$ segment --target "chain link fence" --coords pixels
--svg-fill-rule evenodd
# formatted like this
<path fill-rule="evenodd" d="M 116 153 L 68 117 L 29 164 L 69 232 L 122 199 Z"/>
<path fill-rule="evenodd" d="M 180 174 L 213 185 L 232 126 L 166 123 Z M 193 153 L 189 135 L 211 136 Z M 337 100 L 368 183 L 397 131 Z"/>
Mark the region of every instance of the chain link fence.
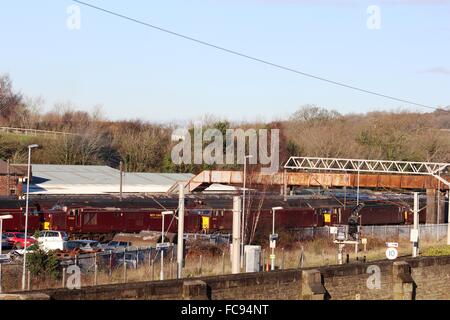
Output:
<path fill-rule="evenodd" d="M 392 239 L 407 240 L 410 238 L 410 232 L 414 225 L 381 225 L 379 226 L 361 226 L 360 229 L 362 237 L 369 237 L 387 241 Z M 425 240 L 434 240 L 439 241 L 447 237 L 447 224 L 428 224 L 424 225 L 419 225 L 419 238 Z M 300 229 L 294 231 L 295 238 L 299 241 L 317 238 L 318 237 L 334 237 L 330 233 L 330 227 L 309 227 Z"/>

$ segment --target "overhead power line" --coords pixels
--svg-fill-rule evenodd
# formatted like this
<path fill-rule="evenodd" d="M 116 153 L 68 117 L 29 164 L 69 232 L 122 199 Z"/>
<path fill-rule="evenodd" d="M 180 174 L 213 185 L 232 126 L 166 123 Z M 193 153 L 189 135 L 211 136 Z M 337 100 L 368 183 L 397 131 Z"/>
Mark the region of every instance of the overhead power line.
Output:
<path fill-rule="evenodd" d="M 384 94 L 370 90 L 358 87 L 312 74 L 275 63 L 223 47 L 201 40 L 148 23 L 110 10 L 85 2 L 76 0 L 73 0 L 74 2 L 111 15 L 136 23 L 156 30 L 200 44 L 212 48 L 234 55 L 238 56 L 257 62 L 277 68 L 282 70 L 292 72 L 307 77 L 342 87 L 368 94 L 420 107 L 425 108 L 447 112 L 450 112 L 450 110 L 446 110 L 441 108 L 435 107 L 412 101 Z"/>

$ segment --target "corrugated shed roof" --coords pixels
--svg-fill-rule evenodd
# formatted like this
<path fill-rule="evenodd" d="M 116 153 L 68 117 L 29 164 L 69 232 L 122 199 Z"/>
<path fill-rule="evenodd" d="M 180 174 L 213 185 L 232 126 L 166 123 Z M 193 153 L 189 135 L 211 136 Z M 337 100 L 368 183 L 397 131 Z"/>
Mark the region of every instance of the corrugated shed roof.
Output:
<path fill-rule="evenodd" d="M 102 166 L 62 165 L 33 165 L 33 176 L 32 185 L 30 191 L 36 194 L 95 194 L 118 193 L 120 188 L 120 171 L 110 167 Z M 168 191 L 171 186 L 178 182 L 186 182 L 194 176 L 193 174 L 167 173 L 127 173 L 123 174 L 123 193 L 163 193 Z"/>

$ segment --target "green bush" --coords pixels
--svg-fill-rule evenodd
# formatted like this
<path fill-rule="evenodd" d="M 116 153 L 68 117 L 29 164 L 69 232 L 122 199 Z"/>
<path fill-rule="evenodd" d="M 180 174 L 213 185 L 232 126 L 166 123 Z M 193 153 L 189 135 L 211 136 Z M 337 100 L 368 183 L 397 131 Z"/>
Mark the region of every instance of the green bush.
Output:
<path fill-rule="evenodd" d="M 435 256 L 450 255 L 450 246 L 446 245 L 442 245 L 442 246 L 431 247 L 424 250 L 424 251 L 422 254 L 422 255 L 427 256 Z"/>
<path fill-rule="evenodd" d="M 44 278 L 50 277 L 56 279 L 59 274 L 58 270 L 59 262 L 55 254 L 51 252 L 47 253 L 41 249 L 37 249 L 37 250 L 27 254 L 27 267 L 31 274 L 31 275 L 35 276 L 46 277 Z"/>

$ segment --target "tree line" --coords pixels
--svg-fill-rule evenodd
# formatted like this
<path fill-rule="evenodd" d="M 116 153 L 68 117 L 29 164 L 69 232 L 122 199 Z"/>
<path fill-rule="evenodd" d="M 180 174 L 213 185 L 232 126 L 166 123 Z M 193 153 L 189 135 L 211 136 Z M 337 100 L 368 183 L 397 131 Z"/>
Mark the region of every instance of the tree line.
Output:
<path fill-rule="evenodd" d="M 176 142 L 172 141 L 171 134 L 177 126 L 173 123 L 159 124 L 139 120 L 127 121 L 109 121 L 103 116 L 100 107 L 91 112 L 79 111 L 69 103 L 55 105 L 51 111 L 42 112 L 39 107 L 43 102 L 39 99 L 30 99 L 14 89 L 9 75 L 0 75 L 0 126 L 25 128 L 65 132 L 65 135 L 45 136 L 26 136 L 9 133 L 0 133 L 0 159 L 9 159 L 14 163 L 26 163 L 27 144 L 37 143 L 43 146 L 33 153 L 33 163 L 85 165 L 106 165 L 117 168 L 122 160 L 127 171 L 140 172 L 199 172 L 205 169 L 238 169 L 238 166 L 226 165 L 174 165 L 171 161 L 171 149 Z M 337 111 L 313 105 L 303 105 L 288 118 L 280 121 L 265 123 L 260 122 L 248 123 L 234 122 L 209 116 L 204 119 L 203 124 L 204 128 L 216 128 L 223 132 L 229 128 L 280 129 L 280 164 L 283 164 L 291 155 L 419 161 L 450 162 L 450 108 L 424 113 L 407 110 L 401 110 L 393 112 L 371 112 L 363 114 L 341 114 Z"/>

